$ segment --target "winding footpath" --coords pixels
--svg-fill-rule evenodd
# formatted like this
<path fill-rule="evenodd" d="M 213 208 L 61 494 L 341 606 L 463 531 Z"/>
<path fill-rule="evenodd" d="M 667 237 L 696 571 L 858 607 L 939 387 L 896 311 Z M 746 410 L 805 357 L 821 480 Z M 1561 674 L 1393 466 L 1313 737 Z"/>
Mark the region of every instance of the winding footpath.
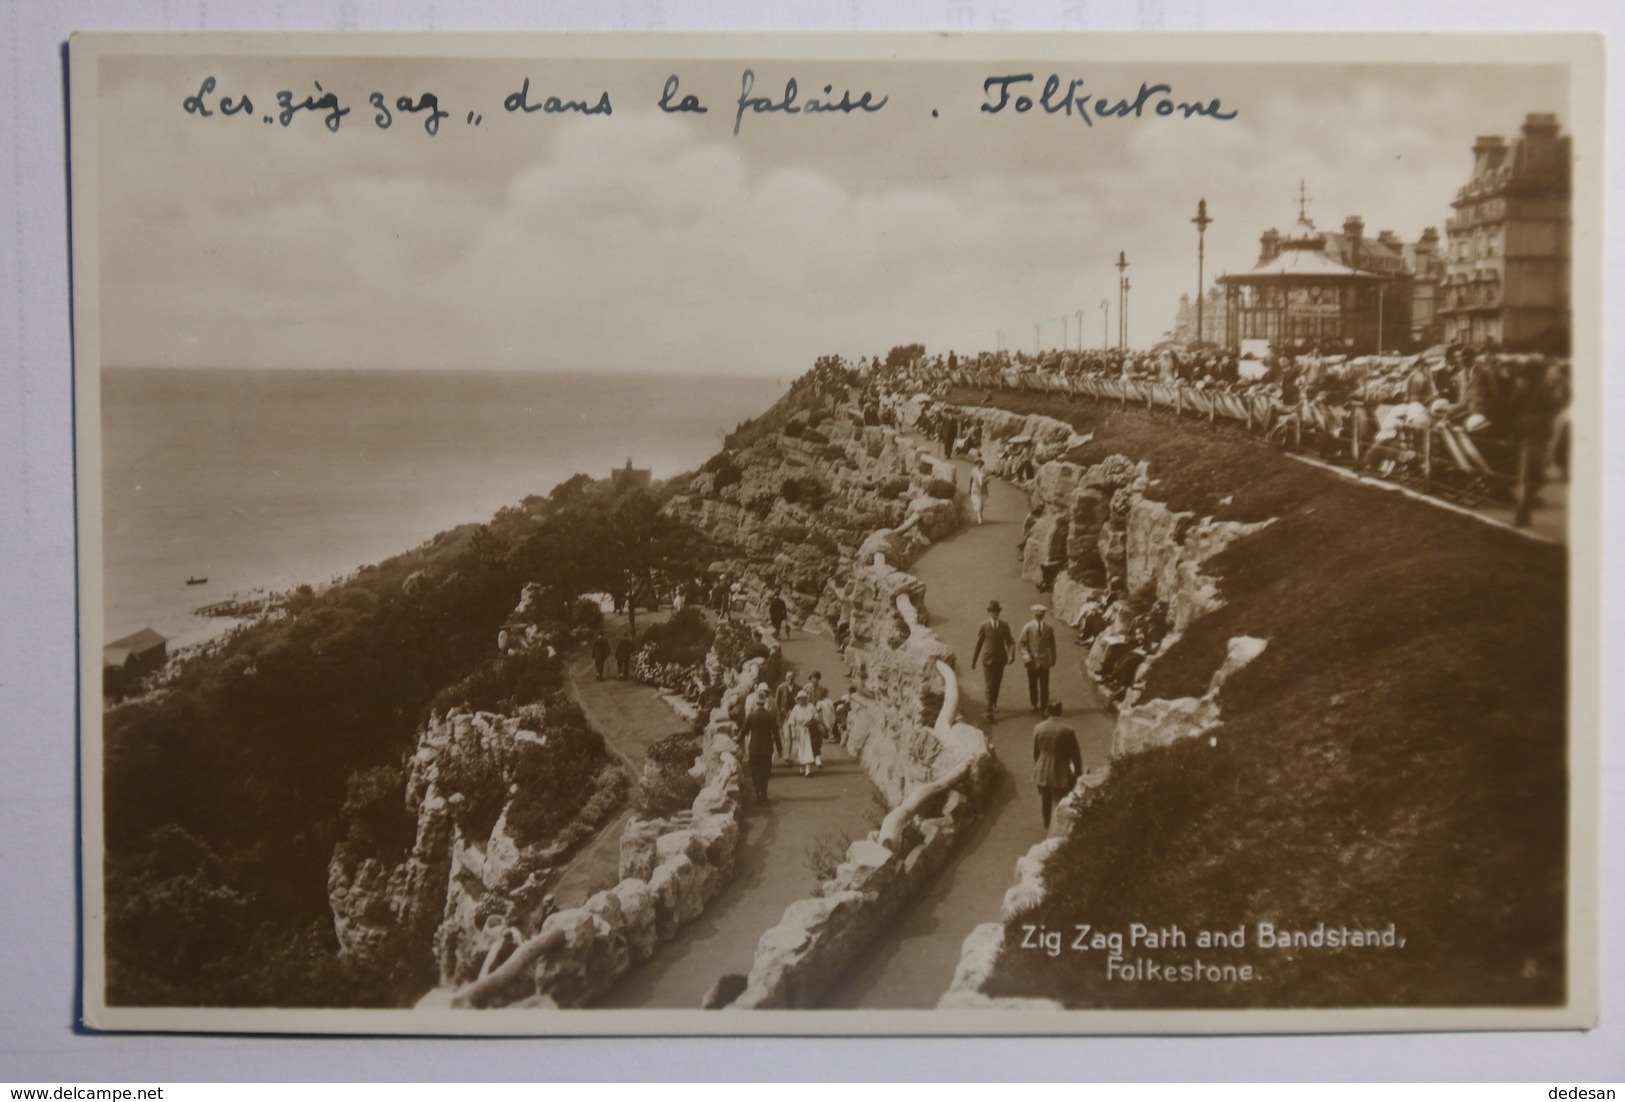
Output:
<path fill-rule="evenodd" d="M 1005 669 L 998 720 L 988 729 L 982 672 L 969 670 L 969 659 L 988 600 L 998 599 L 1016 636 L 1030 617 L 1029 606 L 1047 600 L 1022 578 L 1017 549 L 1028 507 L 1026 493 L 1002 481 L 990 480 L 985 520 L 927 549 L 910 569 L 926 587 L 925 603 L 931 626 L 957 653 L 963 695 L 961 709 L 964 719 L 984 727 L 1002 766 L 979 823 L 923 898 L 883 936 L 831 998 L 829 1006 L 841 1008 L 933 1008 L 951 982 L 964 939 L 977 924 L 999 920 L 1003 896 L 1013 879 L 1017 860 L 1045 836 L 1036 789 L 1031 781 L 1032 731 L 1039 717 L 1028 710 L 1026 675 L 1018 661 Z M 1083 654 L 1069 626 L 1055 622 L 1059 658 L 1051 674 L 1051 697 L 1065 702 L 1064 720 L 1077 731 L 1085 769 L 1105 762 L 1109 757 L 1115 720 L 1104 708 L 1082 665 Z M 968 483 L 969 464 L 956 460 L 961 487 Z"/>
<path fill-rule="evenodd" d="M 685 732 L 689 725 L 651 688 L 631 678 L 622 679 L 609 672 L 603 680 L 596 678 L 591 658 L 583 653 L 572 663 L 568 671 L 574 694 L 590 726 L 604 736 L 607 748 L 621 758 L 634 785 L 641 774 L 649 747 L 664 737 Z M 573 858 L 551 893 L 560 909 L 582 906 L 595 892 L 618 881 L 620 838 L 633 812 L 629 804 L 599 830 L 596 836 Z M 614 671 L 613 659 L 607 669 Z"/>
<path fill-rule="evenodd" d="M 787 905 L 812 895 L 818 885 L 807 855 L 814 842 L 860 837 L 878 823 L 883 810 L 862 766 L 839 746 L 826 743 L 822 752 L 824 766 L 806 779 L 784 764 L 775 763 L 766 806 L 755 806 L 747 780 L 736 873 L 698 918 L 681 928 L 674 939 L 621 981 L 595 1007 L 697 1009 L 716 981 L 726 973 L 749 974 L 760 934 L 778 923 Z M 825 685 L 837 696 L 846 690 L 845 668 L 829 638 L 795 632 L 782 644 L 785 659 L 803 682 L 813 670 L 821 671 Z M 844 855 L 845 840 L 837 848 Z"/>

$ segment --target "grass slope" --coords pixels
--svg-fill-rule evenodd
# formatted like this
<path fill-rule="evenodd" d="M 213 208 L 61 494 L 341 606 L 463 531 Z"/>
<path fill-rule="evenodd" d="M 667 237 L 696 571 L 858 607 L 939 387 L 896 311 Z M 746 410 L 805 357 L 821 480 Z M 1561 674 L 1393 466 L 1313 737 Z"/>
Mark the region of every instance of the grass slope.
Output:
<path fill-rule="evenodd" d="M 1035 396 L 1008 396 L 1000 407 L 1059 416 L 1095 438 L 1072 457 L 1090 463 L 1115 452 L 1150 461 L 1154 497 L 1207 516 L 1278 521 L 1213 561 L 1225 606 L 1196 624 L 1152 667 L 1146 698 L 1201 695 L 1233 635 L 1264 636 L 1269 648 L 1222 689 L 1216 746 L 1204 738 L 1120 760 L 1048 867 L 1049 897 L 1010 924 L 1006 946 L 1019 946 L 1028 924 L 1071 932 L 1079 922 L 1106 931 L 1177 925 L 1186 933 L 1186 948 L 1127 947 L 1124 955 L 1162 963 L 1252 964 L 1256 979 L 1240 982 L 1109 980 L 1103 953 L 1006 948 L 989 993 L 1050 996 L 1077 1007 L 1542 1005 L 1563 1001 L 1567 805 L 1566 670 L 1566 552 L 1395 494 L 1317 471 L 1263 447 L 1164 416 Z M 1395 926 L 1404 948 L 1259 948 L 1257 923 L 1286 928 Z M 1197 931 L 1247 928 L 1246 948 L 1197 948 Z"/>

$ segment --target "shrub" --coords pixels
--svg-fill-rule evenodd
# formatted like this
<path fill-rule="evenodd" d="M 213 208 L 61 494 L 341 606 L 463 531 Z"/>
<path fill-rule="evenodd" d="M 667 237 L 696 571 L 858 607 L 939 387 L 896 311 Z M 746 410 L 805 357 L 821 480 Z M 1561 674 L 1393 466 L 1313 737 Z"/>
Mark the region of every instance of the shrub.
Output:
<path fill-rule="evenodd" d="M 690 807 L 700 791 L 701 782 L 689 773 L 701 749 L 700 737 L 690 733 L 679 733 L 659 740 L 651 745 L 647 753 L 647 763 L 654 768 L 646 768 L 641 778 L 635 805 L 642 818 L 666 818 Z"/>
<path fill-rule="evenodd" d="M 517 786 L 507 817 L 508 832 L 521 844 L 547 840 L 566 827 L 596 790 L 600 773 L 608 759 L 602 737 L 588 726 L 584 716 L 571 701 L 569 707 L 552 711 L 544 731 L 547 740 L 545 746 L 526 741 L 516 744 L 518 751 L 511 772 L 513 785 Z"/>
<path fill-rule="evenodd" d="M 651 624 L 643 631 L 642 646 L 651 648 L 653 660 L 661 664 L 693 665 L 703 661 L 712 644 L 715 634 L 702 609 L 688 604 L 665 621 Z"/>
<path fill-rule="evenodd" d="M 953 500 L 957 494 L 954 484 L 944 479 L 934 478 L 926 482 L 925 493 L 930 497 L 942 500 Z"/>
<path fill-rule="evenodd" d="M 882 498 L 895 498 L 906 492 L 910 487 L 910 481 L 906 477 L 894 476 L 881 483 L 877 491 Z"/>
<path fill-rule="evenodd" d="M 701 470 L 713 475 L 713 489 L 718 491 L 740 482 L 743 476 L 742 470 L 729 452 L 723 451 L 713 456 L 702 465 Z"/>
<path fill-rule="evenodd" d="M 809 510 L 815 510 L 821 507 L 828 498 L 828 489 L 817 479 L 807 475 L 787 477 L 780 485 L 780 497 L 789 504 L 798 504 Z"/>
<path fill-rule="evenodd" d="M 525 705 L 539 701 L 563 683 L 562 665 L 557 658 L 548 656 L 544 649 L 536 648 L 515 653 L 499 655 L 477 667 L 462 679 L 446 687 L 433 697 L 428 710 L 444 712 L 460 706 L 476 711 L 510 714 Z"/>
<path fill-rule="evenodd" d="M 389 862 L 399 861 L 412 847 L 416 836 L 416 819 L 408 813 L 405 801 L 406 773 L 400 764 L 390 764 L 359 771 L 350 776 L 347 786 L 347 797 L 341 813 L 345 824 L 345 855 L 352 867 L 367 858 L 377 858 Z"/>
<path fill-rule="evenodd" d="M 751 657 L 755 656 L 753 648 L 763 647 L 753 630 L 740 621 L 726 620 L 718 624 L 713 639 L 713 645 L 718 663 L 726 670 L 737 670 Z"/>
<path fill-rule="evenodd" d="M 600 605 L 595 601 L 582 598 L 577 600 L 570 606 L 569 613 L 570 624 L 578 632 L 584 631 L 589 635 L 602 629 L 604 621 L 604 614 Z"/>
<path fill-rule="evenodd" d="M 802 423 L 798 421 L 791 421 L 785 425 L 781 431 L 785 437 L 796 438 L 800 438 L 805 430 Z"/>

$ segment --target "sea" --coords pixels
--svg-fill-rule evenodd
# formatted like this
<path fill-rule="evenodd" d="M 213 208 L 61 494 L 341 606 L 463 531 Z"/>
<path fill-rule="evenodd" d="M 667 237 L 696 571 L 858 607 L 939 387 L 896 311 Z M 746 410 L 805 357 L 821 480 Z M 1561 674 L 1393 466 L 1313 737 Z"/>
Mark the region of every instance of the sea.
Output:
<path fill-rule="evenodd" d="M 195 609 L 232 598 L 251 597 L 305 583 L 319 586 L 419 544 L 451 526 L 488 520 L 495 512 L 581 472 L 601 478 L 628 462 L 663 478 L 693 468 L 720 449 L 724 434 L 771 405 L 790 381 L 768 377 L 477 372 L 155 369 L 104 371 L 102 382 L 104 639 L 111 640 L 148 627 L 171 639 L 171 650 L 215 636 L 232 621 L 195 615 Z"/>

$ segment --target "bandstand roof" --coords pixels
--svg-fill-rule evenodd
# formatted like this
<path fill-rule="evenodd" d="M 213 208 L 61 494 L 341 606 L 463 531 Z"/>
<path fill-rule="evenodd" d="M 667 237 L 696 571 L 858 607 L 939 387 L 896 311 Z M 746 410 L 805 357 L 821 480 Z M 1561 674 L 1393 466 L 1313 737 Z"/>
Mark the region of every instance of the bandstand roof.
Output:
<path fill-rule="evenodd" d="M 1283 247 L 1277 256 L 1244 273 L 1220 276 L 1219 283 L 1246 283 L 1302 280 L 1315 282 L 1338 281 L 1362 282 L 1381 281 L 1386 278 L 1379 274 L 1363 271 L 1346 266 L 1318 249 L 1306 247 Z"/>

